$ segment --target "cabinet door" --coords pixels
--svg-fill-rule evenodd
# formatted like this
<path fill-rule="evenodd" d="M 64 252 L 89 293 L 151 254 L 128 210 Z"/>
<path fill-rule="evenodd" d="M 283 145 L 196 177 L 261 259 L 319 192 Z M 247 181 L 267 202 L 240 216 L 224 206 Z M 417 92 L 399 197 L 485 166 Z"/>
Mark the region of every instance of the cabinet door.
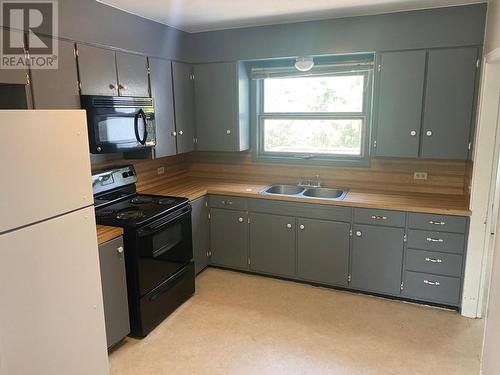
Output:
<path fill-rule="evenodd" d="M 116 52 L 116 63 L 118 79 L 119 91 L 119 96 L 148 97 L 149 95 L 149 89 L 147 69 L 147 57 L 144 56 L 120 52 Z"/>
<path fill-rule="evenodd" d="M 112 346 L 118 342 L 130 332 L 128 303 L 123 241 L 121 237 L 115 239 L 99 245 L 99 256 L 105 320 L 107 343 L 108 348 Z"/>
<path fill-rule="evenodd" d="M 154 58 L 149 59 L 151 74 L 151 84 L 152 96 L 154 101 L 155 111 L 156 141 L 156 145 L 154 148 L 154 154 L 156 158 L 174 155 L 176 154 L 175 126 L 173 100 L 172 87 L 172 79 L 171 62 L 165 60 Z"/>
<path fill-rule="evenodd" d="M 285 276 L 294 276 L 296 259 L 295 254 L 295 217 L 290 217 L 264 214 L 250 213 L 250 269 L 256 271 Z"/>
<path fill-rule="evenodd" d="M 193 70 L 192 65 L 176 62 L 172 62 L 173 81 L 173 85 L 175 112 L 175 121 L 177 136 L 177 153 L 184 153 L 192 151 L 195 149 L 194 139 L 195 137 L 195 112 L 194 97 Z"/>
<path fill-rule="evenodd" d="M 298 276 L 304 279 L 328 284 L 336 285 L 347 286 L 349 261 L 349 236 L 350 224 L 310 219 L 299 218 L 297 222 L 298 226 L 297 242 L 298 272 Z"/>
<path fill-rule="evenodd" d="M 422 110 L 424 80 L 426 57 L 426 51 L 412 51 L 410 52 L 400 52 L 384 53 L 379 56 L 379 62 L 380 72 L 378 78 L 378 86 L 376 112 L 377 134 L 376 155 L 387 157 L 418 157 Z"/>
<path fill-rule="evenodd" d="M 212 251 L 212 263 L 218 265 L 243 269 L 248 269 L 248 234 L 247 213 L 244 211 L 238 211 L 219 209 L 211 209 L 210 235 Z"/>
<path fill-rule="evenodd" d="M 362 225 L 355 225 L 353 229 L 353 242 L 351 264 L 351 275 L 352 277 L 350 286 L 356 289 L 360 289 L 379 293 L 396 295 L 400 294 L 401 276 L 404 241 L 404 230 L 400 228 L 396 228 Z"/>
<path fill-rule="evenodd" d="M 97 95 L 118 96 L 118 91 L 117 78 L 115 56 L 115 52 L 111 50 L 86 45 L 78 44 L 78 64 L 81 87 L 81 93 L 87 95 Z"/>
<path fill-rule="evenodd" d="M 45 69 L 35 69 L 31 71 L 34 102 L 35 109 L 80 109 L 80 102 L 78 86 L 78 79 L 76 59 L 74 53 L 74 43 L 58 40 L 58 68 L 53 70 Z M 42 40 L 48 38 L 41 36 Z"/>
<path fill-rule="evenodd" d="M 473 111 L 478 52 L 477 48 L 463 48 L 459 49 L 433 50 L 429 52 L 424 115 L 423 120 L 422 149 L 422 158 L 447 159 L 456 159 L 465 160 L 468 156 L 471 126 L 473 119 Z"/>
<path fill-rule="evenodd" d="M 201 64 L 195 65 L 195 85 L 197 134 L 198 140 L 197 149 L 201 151 L 239 151 L 236 146 L 239 137 L 238 130 L 239 126 L 238 121 L 238 86 L 236 65 L 233 63 L 212 63 L 210 64 Z"/>
<path fill-rule="evenodd" d="M 209 240 L 209 225 L 207 201 L 207 197 L 202 197 L 192 201 L 192 228 L 193 252 L 195 267 L 195 273 L 197 274 L 207 266 L 209 262 L 209 255 L 208 257 L 210 243 Z"/>

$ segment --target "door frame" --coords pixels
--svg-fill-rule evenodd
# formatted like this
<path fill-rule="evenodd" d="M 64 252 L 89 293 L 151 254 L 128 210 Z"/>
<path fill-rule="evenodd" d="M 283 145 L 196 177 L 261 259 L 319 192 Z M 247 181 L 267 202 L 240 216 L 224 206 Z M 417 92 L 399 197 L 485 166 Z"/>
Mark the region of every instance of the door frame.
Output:
<path fill-rule="evenodd" d="M 491 228 L 493 218 L 497 216 L 499 212 L 493 212 L 493 205 L 495 198 L 497 163 L 497 156 L 500 151 L 500 132 L 498 120 L 500 108 L 500 47 L 483 57 L 480 97 L 473 158 L 474 165 L 471 185 L 470 208 L 472 212 L 470 220 L 470 225 L 465 273 L 462 297 L 461 315 L 472 318 L 479 318 L 484 316 L 487 298 L 491 268 L 491 255 L 494 243 Z"/>

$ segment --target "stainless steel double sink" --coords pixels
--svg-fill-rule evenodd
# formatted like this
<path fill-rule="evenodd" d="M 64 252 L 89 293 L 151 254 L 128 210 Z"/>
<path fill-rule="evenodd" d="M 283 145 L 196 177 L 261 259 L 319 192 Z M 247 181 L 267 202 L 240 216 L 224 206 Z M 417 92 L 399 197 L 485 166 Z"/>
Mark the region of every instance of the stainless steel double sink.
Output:
<path fill-rule="evenodd" d="M 272 185 L 267 187 L 260 191 L 261 194 L 276 195 L 296 197 L 313 198 L 331 200 L 343 200 L 347 194 L 346 190 L 334 188 L 314 187 L 305 187 L 294 185 Z"/>

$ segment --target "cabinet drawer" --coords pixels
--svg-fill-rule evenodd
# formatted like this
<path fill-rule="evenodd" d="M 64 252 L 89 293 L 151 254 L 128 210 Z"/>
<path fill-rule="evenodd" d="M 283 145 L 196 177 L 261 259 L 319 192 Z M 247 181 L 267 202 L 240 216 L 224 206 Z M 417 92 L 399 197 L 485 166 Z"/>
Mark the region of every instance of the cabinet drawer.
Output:
<path fill-rule="evenodd" d="M 461 234 L 439 232 L 416 230 L 410 229 L 412 230 L 408 230 L 408 248 L 427 250 L 433 250 L 442 252 L 462 254 L 464 249 L 465 236 Z"/>
<path fill-rule="evenodd" d="M 420 250 L 408 249 L 406 257 L 406 270 L 436 274 L 450 276 L 460 277 L 462 273 L 462 256 L 457 254 L 442 253 Z"/>
<path fill-rule="evenodd" d="M 406 271 L 405 274 L 405 281 L 403 295 L 420 300 L 458 306 L 459 303 L 461 279 L 452 277 Z"/>
<path fill-rule="evenodd" d="M 385 210 L 368 209 L 360 208 L 356 208 L 354 211 L 354 223 L 369 224 L 396 227 L 404 227 L 406 214 L 405 212 Z"/>
<path fill-rule="evenodd" d="M 230 209 L 239 210 L 247 210 L 247 199 L 245 198 L 232 196 L 214 195 L 210 195 L 209 199 L 209 203 L 210 207 Z"/>
<path fill-rule="evenodd" d="M 449 232 L 462 233 L 462 234 L 466 232 L 467 217 L 437 215 L 431 214 L 409 213 L 409 227 L 415 229 L 420 229 L 424 230 Z"/>

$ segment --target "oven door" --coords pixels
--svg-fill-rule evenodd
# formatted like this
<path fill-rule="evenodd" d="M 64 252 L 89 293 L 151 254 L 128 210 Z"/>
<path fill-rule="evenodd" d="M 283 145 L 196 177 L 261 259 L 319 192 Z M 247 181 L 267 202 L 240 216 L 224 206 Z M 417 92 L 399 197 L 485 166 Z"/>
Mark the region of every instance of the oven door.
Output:
<path fill-rule="evenodd" d="M 191 227 L 191 206 L 189 205 L 170 215 L 147 225 L 141 228 L 137 231 L 136 245 L 138 268 L 138 275 L 140 297 L 142 297 L 161 283 L 173 275 L 192 260 L 193 255 Z"/>
<path fill-rule="evenodd" d="M 91 126 L 92 133 L 90 139 L 91 153 L 104 153 L 123 152 L 137 150 L 146 147 L 151 147 L 155 145 L 154 114 L 145 112 L 143 109 L 127 108 L 119 112 L 112 110 L 106 113 L 102 109 L 88 115 L 89 126 Z"/>

